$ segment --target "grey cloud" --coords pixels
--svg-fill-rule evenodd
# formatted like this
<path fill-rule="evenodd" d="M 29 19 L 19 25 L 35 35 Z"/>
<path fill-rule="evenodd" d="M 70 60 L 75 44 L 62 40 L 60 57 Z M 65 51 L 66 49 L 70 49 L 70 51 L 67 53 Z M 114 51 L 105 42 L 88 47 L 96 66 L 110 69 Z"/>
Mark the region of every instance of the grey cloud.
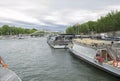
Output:
<path fill-rule="evenodd" d="M 81 23 L 85 22 L 89 20 L 94 20 L 98 18 L 102 15 L 104 15 L 109 12 L 110 12 L 111 9 L 115 9 L 120 9 L 120 8 L 116 8 L 117 5 L 118 7 L 120 4 L 120 0 L 4 0 L 0 2 L 0 8 L 5 9 L 0 11 L 0 16 L 1 14 L 6 17 L 6 16 L 10 17 L 8 19 L 4 18 L 0 19 L 2 25 L 3 24 L 7 22 L 2 23 L 4 22 L 1 21 L 8 21 L 10 22 L 6 24 L 9 24 L 21 26 L 30 27 L 30 28 L 34 27 L 42 29 L 61 30 L 66 30 L 64 29 L 68 26 L 66 25 L 72 25 L 76 23 Z M 5 15 L 3 14 L 7 12 L 4 12 L 6 9 L 8 13 L 10 9 L 10 12 L 15 11 L 15 13 L 10 13 L 7 15 Z M 24 20 L 22 22 L 22 19 L 16 17 L 22 16 Z M 14 18 L 8 16 L 14 16 L 15 14 L 16 18 L 15 20 L 15 16 Z M 44 24 L 45 25 L 41 25 L 40 22 L 43 22 Z M 32 22 L 37 22 L 35 23 L 31 23 L 32 19 L 34 21 Z M 112 8 L 112 6 L 116 6 L 114 8 Z"/>
<path fill-rule="evenodd" d="M 68 8 L 72 9 L 70 8 L 77 9 L 84 9 L 91 10 L 102 9 L 107 6 L 110 5 L 119 5 L 120 3 L 120 1 L 118 0 L 52 0 L 53 2 L 52 4 L 52 1 L 50 5 L 52 8 L 56 8 L 61 9 L 66 8 L 70 9 Z"/>
<path fill-rule="evenodd" d="M 41 25 L 27 22 L 20 21 L 16 20 L 4 19 L 4 21 L 6 21 L 6 20 L 11 22 L 9 23 L 10 22 L 0 22 L 0 26 L 5 25 L 15 26 L 19 27 L 30 28 L 36 28 L 41 30 L 45 30 L 45 29 L 49 30 L 56 31 L 56 29 L 59 31 L 65 31 L 65 30 L 67 26 L 65 25 L 60 25 L 52 23 L 48 21 L 43 21 L 48 25 Z M 49 25 L 51 26 L 48 26 Z"/>

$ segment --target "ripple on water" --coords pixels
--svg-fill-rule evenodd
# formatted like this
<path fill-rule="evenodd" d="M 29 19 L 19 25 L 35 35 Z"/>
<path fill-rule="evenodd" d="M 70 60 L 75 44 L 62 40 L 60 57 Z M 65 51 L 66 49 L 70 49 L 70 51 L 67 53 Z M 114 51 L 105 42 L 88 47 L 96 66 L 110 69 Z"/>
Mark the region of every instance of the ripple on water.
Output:
<path fill-rule="evenodd" d="M 117 78 L 94 67 L 82 61 L 77 59 L 70 55 L 70 54 L 67 50 L 55 49 L 50 48 L 46 42 L 46 38 L 28 38 L 30 39 L 16 40 L 10 40 L 0 41 L 0 56 L 4 57 L 5 61 L 9 64 L 9 68 L 13 70 L 20 76 L 23 81 L 119 81 L 119 78 Z"/>

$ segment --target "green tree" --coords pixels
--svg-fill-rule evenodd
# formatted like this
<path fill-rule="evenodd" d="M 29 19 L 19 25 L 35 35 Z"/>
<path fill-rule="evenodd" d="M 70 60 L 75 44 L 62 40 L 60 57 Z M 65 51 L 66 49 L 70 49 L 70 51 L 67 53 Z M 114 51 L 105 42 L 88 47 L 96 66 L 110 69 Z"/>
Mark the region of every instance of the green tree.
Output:
<path fill-rule="evenodd" d="M 36 29 L 27 29 L 19 27 L 12 26 L 4 25 L 0 28 L 0 35 L 12 35 L 25 34 L 29 34 L 34 32 L 38 30 Z"/>
<path fill-rule="evenodd" d="M 76 34 L 77 29 L 79 32 L 80 33 L 89 34 L 90 32 L 94 32 L 98 33 L 105 32 L 116 31 L 120 30 L 120 22 L 119 24 L 120 20 L 120 12 L 118 11 L 111 11 L 111 12 L 104 16 L 100 16 L 102 17 L 100 18 L 96 21 L 89 21 L 84 23 L 80 25 L 80 24 L 76 26 L 77 25 L 74 25 L 70 27 L 69 26 L 66 30 L 66 33 L 75 33 Z"/>

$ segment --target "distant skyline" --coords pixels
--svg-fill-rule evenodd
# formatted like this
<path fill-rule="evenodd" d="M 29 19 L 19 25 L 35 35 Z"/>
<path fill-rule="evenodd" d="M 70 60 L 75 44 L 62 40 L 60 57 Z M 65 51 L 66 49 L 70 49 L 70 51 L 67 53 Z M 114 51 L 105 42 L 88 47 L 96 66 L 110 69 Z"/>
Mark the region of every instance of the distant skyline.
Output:
<path fill-rule="evenodd" d="M 112 11 L 116 11 L 116 10 L 120 11 L 120 0 L 1 0 L 0 3 L 0 26 L 4 25 L 5 24 L 19 26 L 29 28 L 46 29 L 57 31 L 65 31 L 66 27 L 72 25 L 73 25 L 76 23 L 83 23 L 88 21 L 91 20 L 95 21 L 96 20 L 102 16 L 103 16 Z"/>

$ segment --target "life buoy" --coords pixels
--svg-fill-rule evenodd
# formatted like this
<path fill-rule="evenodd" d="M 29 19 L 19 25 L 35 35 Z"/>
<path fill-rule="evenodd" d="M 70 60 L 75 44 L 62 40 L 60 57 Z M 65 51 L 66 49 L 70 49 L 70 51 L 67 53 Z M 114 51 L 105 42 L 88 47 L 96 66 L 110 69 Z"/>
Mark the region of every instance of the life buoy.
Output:
<path fill-rule="evenodd" d="M 118 65 L 118 61 L 114 60 L 113 62 L 113 66 L 117 67 Z"/>

